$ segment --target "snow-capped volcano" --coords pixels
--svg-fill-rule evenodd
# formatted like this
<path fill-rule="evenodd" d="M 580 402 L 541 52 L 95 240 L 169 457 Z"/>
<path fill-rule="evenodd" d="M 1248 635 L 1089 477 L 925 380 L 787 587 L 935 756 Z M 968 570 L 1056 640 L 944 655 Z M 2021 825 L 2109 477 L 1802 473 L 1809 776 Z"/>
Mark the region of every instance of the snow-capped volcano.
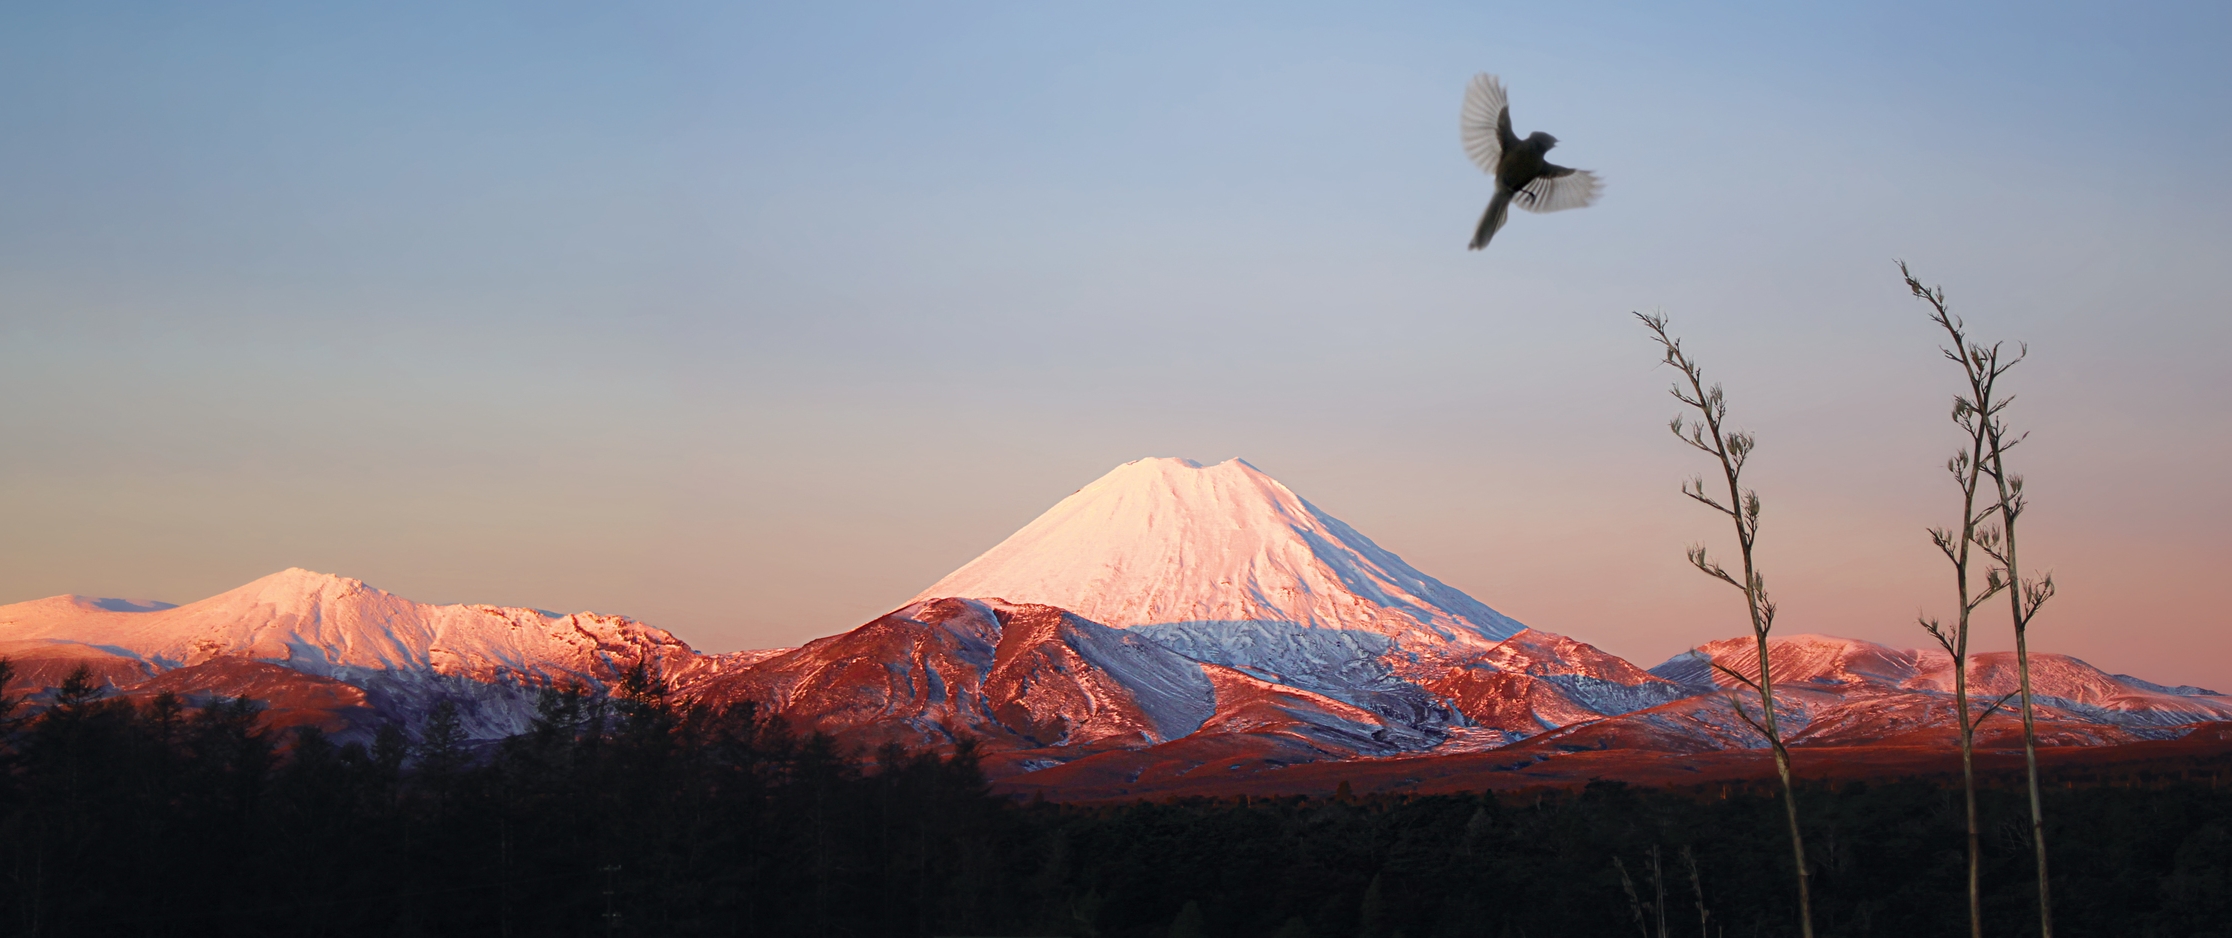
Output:
<path fill-rule="evenodd" d="M 1187 459 L 1151 458 L 1125 463 L 1064 499 L 989 551 L 922 591 L 913 601 L 945 597 L 984 598 L 1057 606 L 1114 627 L 1277 624 L 1368 633 L 1418 648 L 1441 646 L 1489 648 L 1524 627 L 1465 594 L 1426 575 L 1246 462 L 1236 458 L 1206 466 Z"/>
<path fill-rule="evenodd" d="M 1616 713 L 1681 697 L 1683 689 L 1579 642 L 1535 631 L 1427 575 L 1240 458 L 1210 465 L 1175 458 L 1151 458 L 1124 464 L 1064 499 L 1001 543 L 920 593 L 914 602 L 946 598 L 1047 605 L 1146 637 L 1190 660 L 1239 671 L 1222 688 L 1244 678 L 1294 690 L 1297 700 L 1323 697 L 1376 715 L 1388 745 L 1432 746 L 1450 726 L 1478 725 L 1499 739 L 1529 736 L 1570 720 Z"/>

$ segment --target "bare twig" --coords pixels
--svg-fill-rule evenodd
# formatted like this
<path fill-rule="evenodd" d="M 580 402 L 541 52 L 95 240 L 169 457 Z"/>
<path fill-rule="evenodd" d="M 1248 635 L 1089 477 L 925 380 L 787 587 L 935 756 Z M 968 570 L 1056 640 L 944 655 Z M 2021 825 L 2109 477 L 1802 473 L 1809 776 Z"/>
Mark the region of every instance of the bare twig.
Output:
<path fill-rule="evenodd" d="M 1759 684 L 1747 676 L 1714 660 L 1712 664 L 1713 669 L 1718 671 L 1741 683 L 1757 692 L 1760 688 Z"/>
<path fill-rule="evenodd" d="M 1975 716 L 1971 723 L 1972 727 L 1980 727 L 1983 721 L 1995 713 L 2001 711 L 2006 703 L 2020 694 L 2020 690 L 2011 692 L 2000 697 Z"/>

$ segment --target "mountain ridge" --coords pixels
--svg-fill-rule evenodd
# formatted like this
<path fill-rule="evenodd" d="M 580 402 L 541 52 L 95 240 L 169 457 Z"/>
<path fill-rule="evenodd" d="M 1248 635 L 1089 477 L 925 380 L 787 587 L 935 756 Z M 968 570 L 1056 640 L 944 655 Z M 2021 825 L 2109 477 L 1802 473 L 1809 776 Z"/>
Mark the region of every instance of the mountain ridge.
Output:
<path fill-rule="evenodd" d="M 280 722 L 366 732 L 380 721 L 420 716 L 434 699 L 462 699 L 482 709 L 469 728 L 491 738 L 523 727 L 536 687 L 570 681 L 608 687 L 635 660 L 651 663 L 681 691 L 711 702 L 752 699 L 858 744 L 950 745 L 960 732 L 996 737 L 991 765 L 1006 772 L 1043 769 L 1117 750 L 1148 749 L 1174 778 L 1196 770 L 1197 755 L 1252 759 L 1267 768 L 1302 761 L 1507 748 L 1517 751 L 1617 747 L 1681 753 L 1753 748 L 1761 744 L 1728 706 L 1729 679 L 1712 671 L 1709 660 L 1755 675 L 1749 637 L 1710 641 L 1646 671 L 1574 639 L 1529 628 L 1467 656 L 1429 659 L 1401 668 L 1447 708 L 1438 719 L 1385 712 L 1249 670 L 1188 658 L 1136 629 L 1115 629 L 1054 607 L 951 598 L 912 603 L 867 625 L 794 648 L 704 655 L 666 632 L 620 616 L 551 613 L 477 604 L 421 605 L 347 578 L 291 569 L 197 603 L 122 611 L 96 598 L 64 595 L 0 607 L 0 652 L 18 665 L 17 691 L 53 686 L 77 663 L 132 698 L 171 688 L 204 698 L 263 690 L 281 704 Z M 1949 677 L 1944 654 L 1839 637 L 1798 634 L 1770 639 L 1794 746 L 1931 741 L 1950 732 Z M 2112 675 L 2069 656 L 2035 652 L 2032 663 L 2046 742 L 2094 745 L 2176 737 L 2196 723 L 2232 720 L 2232 698 Z M 778 681 L 769 676 L 796 669 L 802 654 L 847 647 L 821 664 L 890 673 L 893 657 L 869 639 L 898 619 L 939 626 L 972 615 L 981 654 L 973 665 L 920 665 L 910 673 L 943 681 L 974 667 L 985 675 L 960 677 L 963 687 L 1003 686 L 966 720 L 932 707 L 906 719 L 878 710 L 863 720 L 833 719 L 839 708 L 801 704 L 812 696 L 857 697 L 862 680 Z M 521 662 L 458 655 L 454 634 L 440 633 L 411 655 L 377 658 L 393 648 L 343 640 L 308 655 L 301 640 L 338 621 L 421 622 L 462 615 L 512 634 L 538 625 L 574 655 Z M 239 611 L 241 595 L 254 595 L 267 620 L 219 622 L 231 645 L 144 624 L 162 612 L 207 621 L 211 609 Z M 1971 680 L 1979 701 L 2013 686 L 2006 654 L 1977 654 Z M 1573 687 L 1593 680 L 1635 697 L 1622 704 L 1591 709 Z M 1066 697 L 1018 692 L 1057 675 L 1078 687 Z M 389 616 L 332 615 L 334 602 L 355 597 Z M 1160 674 L 1150 702 L 1133 697 L 1142 671 Z M 308 584 L 295 606 L 273 585 Z M 1257 732 L 1256 742 L 1207 737 Z M 1110 667 L 1120 653 L 1146 664 Z M 403 666 L 374 670 L 367 659 Z"/>
<path fill-rule="evenodd" d="M 749 701 L 864 753 L 886 745 L 941 748 L 975 737 L 990 772 L 1122 787 L 1145 777 L 1198 786 L 1210 775 L 1249 776 L 1307 762 L 1412 758 L 1503 750 L 1526 760 L 1610 747 L 1675 755 L 1760 747 L 1715 665 L 1757 673 L 1750 638 L 1711 640 L 1647 670 L 1583 641 L 1522 624 L 1413 567 L 1248 463 L 1152 459 L 1122 464 L 898 608 L 856 628 L 790 648 L 704 655 L 671 633 L 624 616 L 411 601 L 347 577 L 292 568 L 184 606 L 64 595 L 0 607 L 0 653 L 17 661 L 16 691 L 51 687 L 78 665 L 126 695 L 255 696 L 274 701 L 274 719 L 363 735 L 382 722 L 419 720 L 440 700 L 460 703 L 470 735 L 490 740 L 525 728 L 542 688 L 569 683 L 606 690 L 639 665 L 668 683 L 677 699 L 716 706 Z M 1829 636 L 1784 635 L 1770 642 L 1783 720 L 1796 747 L 1945 743 L 1952 722 L 1949 663 L 1942 654 Z M 2173 737 L 2198 722 L 2232 721 L 2232 697 L 2106 673 L 2072 657 L 2033 655 L 2043 738 L 2055 744 L 2108 744 Z M 1977 695 L 1999 694 L 2014 680 L 2004 654 L 1975 657 Z"/>

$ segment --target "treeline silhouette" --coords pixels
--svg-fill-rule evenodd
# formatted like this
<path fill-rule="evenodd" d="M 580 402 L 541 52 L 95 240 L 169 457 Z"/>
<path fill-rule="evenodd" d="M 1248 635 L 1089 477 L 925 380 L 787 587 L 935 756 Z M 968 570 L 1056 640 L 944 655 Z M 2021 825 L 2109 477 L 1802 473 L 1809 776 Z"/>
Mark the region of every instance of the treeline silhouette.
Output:
<path fill-rule="evenodd" d="M 944 756 L 889 748 L 865 758 L 742 705 L 714 709 L 674 700 L 640 669 L 610 695 L 548 689 L 530 730 L 493 746 L 469 747 L 453 706 L 440 706 L 417 728 L 387 727 L 369 744 L 335 745 L 315 729 L 268 730 L 254 702 L 106 699 L 86 674 L 73 675 L 36 714 L 1 714 L 0 782 L 0 934 L 33 936 L 192 935 L 833 935 L 1318 936 L 1784 935 L 1796 931 L 1783 807 L 1769 790 L 1641 790 L 1614 783 L 1520 795 L 1269 798 L 1073 806 L 1003 799 L 988 788 L 966 739 Z M 2191 937 L 2226 933 L 2232 918 L 2232 792 L 2206 780 L 2131 779 L 2052 792 L 2057 924 L 2072 934 Z M 1802 790 L 1819 931 L 1828 935 L 1957 935 L 1966 932 L 1964 825 L 1959 790 L 1913 781 Z M 1997 921 L 2021 923 L 2032 902 L 2027 804 L 2020 790 L 1983 791 L 1985 902 Z"/>

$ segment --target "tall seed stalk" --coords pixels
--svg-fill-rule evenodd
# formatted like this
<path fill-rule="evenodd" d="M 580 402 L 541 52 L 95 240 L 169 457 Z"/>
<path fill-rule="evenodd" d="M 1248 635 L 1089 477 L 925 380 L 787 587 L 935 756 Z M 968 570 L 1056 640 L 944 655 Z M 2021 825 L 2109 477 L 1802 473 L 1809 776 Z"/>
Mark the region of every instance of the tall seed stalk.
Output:
<path fill-rule="evenodd" d="M 2053 938 L 2047 845 L 2044 837 L 2042 800 L 2036 752 L 2033 694 L 2027 651 L 2027 630 L 2041 607 L 2055 594 L 2056 588 L 2051 572 L 2032 578 L 2021 577 L 2017 551 L 2017 521 L 2027 507 L 2023 477 L 2007 469 L 2005 454 L 2026 439 L 2027 433 L 2013 433 L 2002 419 L 1986 419 L 1987 453 L 1982 472 L 1994 481 L 1998 496 L 1999 530 L 1981 532 L 1979 546 L 2003 568 L 2007 580 L 2019 675 L 2019 692 L 2031 818 L 2031 841 L 2035 854 L 2041 938 Z M 2027 355 L 2027 346 L 2020 344 L 2010 366 Z"/>
<path fill-rule="evenodd" d="M 1702 543 L 1687 549 L 1688 560 L 1699 570 L 1744 592 L 1757 650 L 1758 680 L 1716 663 L 1713 667 L 1757 692 L 1763 716 L 1754 720 L 1737 697 L 1730 696 L 1737 713 L 1768 741 L 1781 783 L 1793 853 L 1802 936 L 1810 938 L 1814 935 L 1810 904 L 1809 871 L 1790 768 L 1790 758 L 1777 723 L 1768 641 L 1776 609 L 1755 564 L 1755 546 L 1762 503 L 1755 492 L 1742 486 L 1741 473 L 1756 440 L 1748 433 L 1726 429 L 1727 406 L 1721 385 L 1705 385 L 1701 367 L 1683 351 L 1680 340 L 1669 334 L 1665 315 L 1634 313 L 1664 350 L 1663 362 L 1676 368 L 1684 376 L 1669 392 L 1698 416 L 1693 419 L 1679 413 L 1668 425 L 1678 439 L 1718 460 L 1728 492 L 1725 502 L 1708 491 L 1702 475 L 1684 482 L 1682 493 L 1729 518 L 1735 527 L 1743 577 L 1739 580 L 1711 558 Z"/>
<path fill-rule="evenodd" d="M 1980 865 L 1980 833 L 1973 760 L 1976 727 L 2007 701 L 2004 696 L 1977 715 L 1971 712 L 1968 689 L 1969 639 L 1973 612 L 2008 585 L 1999 568 L 1987 568 L 1981 589 L 1972 593 L 1972 550 L 1982 538 L 1995 538 L 1990 522 L 2000 507 L 1995 503 L 1978 508 L 1977 498 L 1989 452 L 1990 427 L 2008 403 L 1995 397 L 1997 379 L 2021 359 L 2020 354 L 2003 361 L 2001 345 L 1986 346 L 1969 340 L 1962 320 L 1948 311 L 1942 288 L 1924 287 L 1901 261 L 1899 267 L 1912 294 L 1932 306 L 1931 321 L 1944 330 L 1950 344 L 1940 349 L 1946 358 L 1962 366 L 1968 389 L 1954 398 L 1951 419 L 1968 437 L 1967 446 L 1945 464 L 1963 495 L 1960 530 L 1930 527 L 1929 536 L 1954 567 L 1958 616 L 1950 629 L 1934 617 L 1918 616 L 1921 626 L 1947 651 L 1952 661 L 1959 748 L 1963 772 L 1967 847 L 1967 891 L 1971 938 L 1981 938 Z"/>

